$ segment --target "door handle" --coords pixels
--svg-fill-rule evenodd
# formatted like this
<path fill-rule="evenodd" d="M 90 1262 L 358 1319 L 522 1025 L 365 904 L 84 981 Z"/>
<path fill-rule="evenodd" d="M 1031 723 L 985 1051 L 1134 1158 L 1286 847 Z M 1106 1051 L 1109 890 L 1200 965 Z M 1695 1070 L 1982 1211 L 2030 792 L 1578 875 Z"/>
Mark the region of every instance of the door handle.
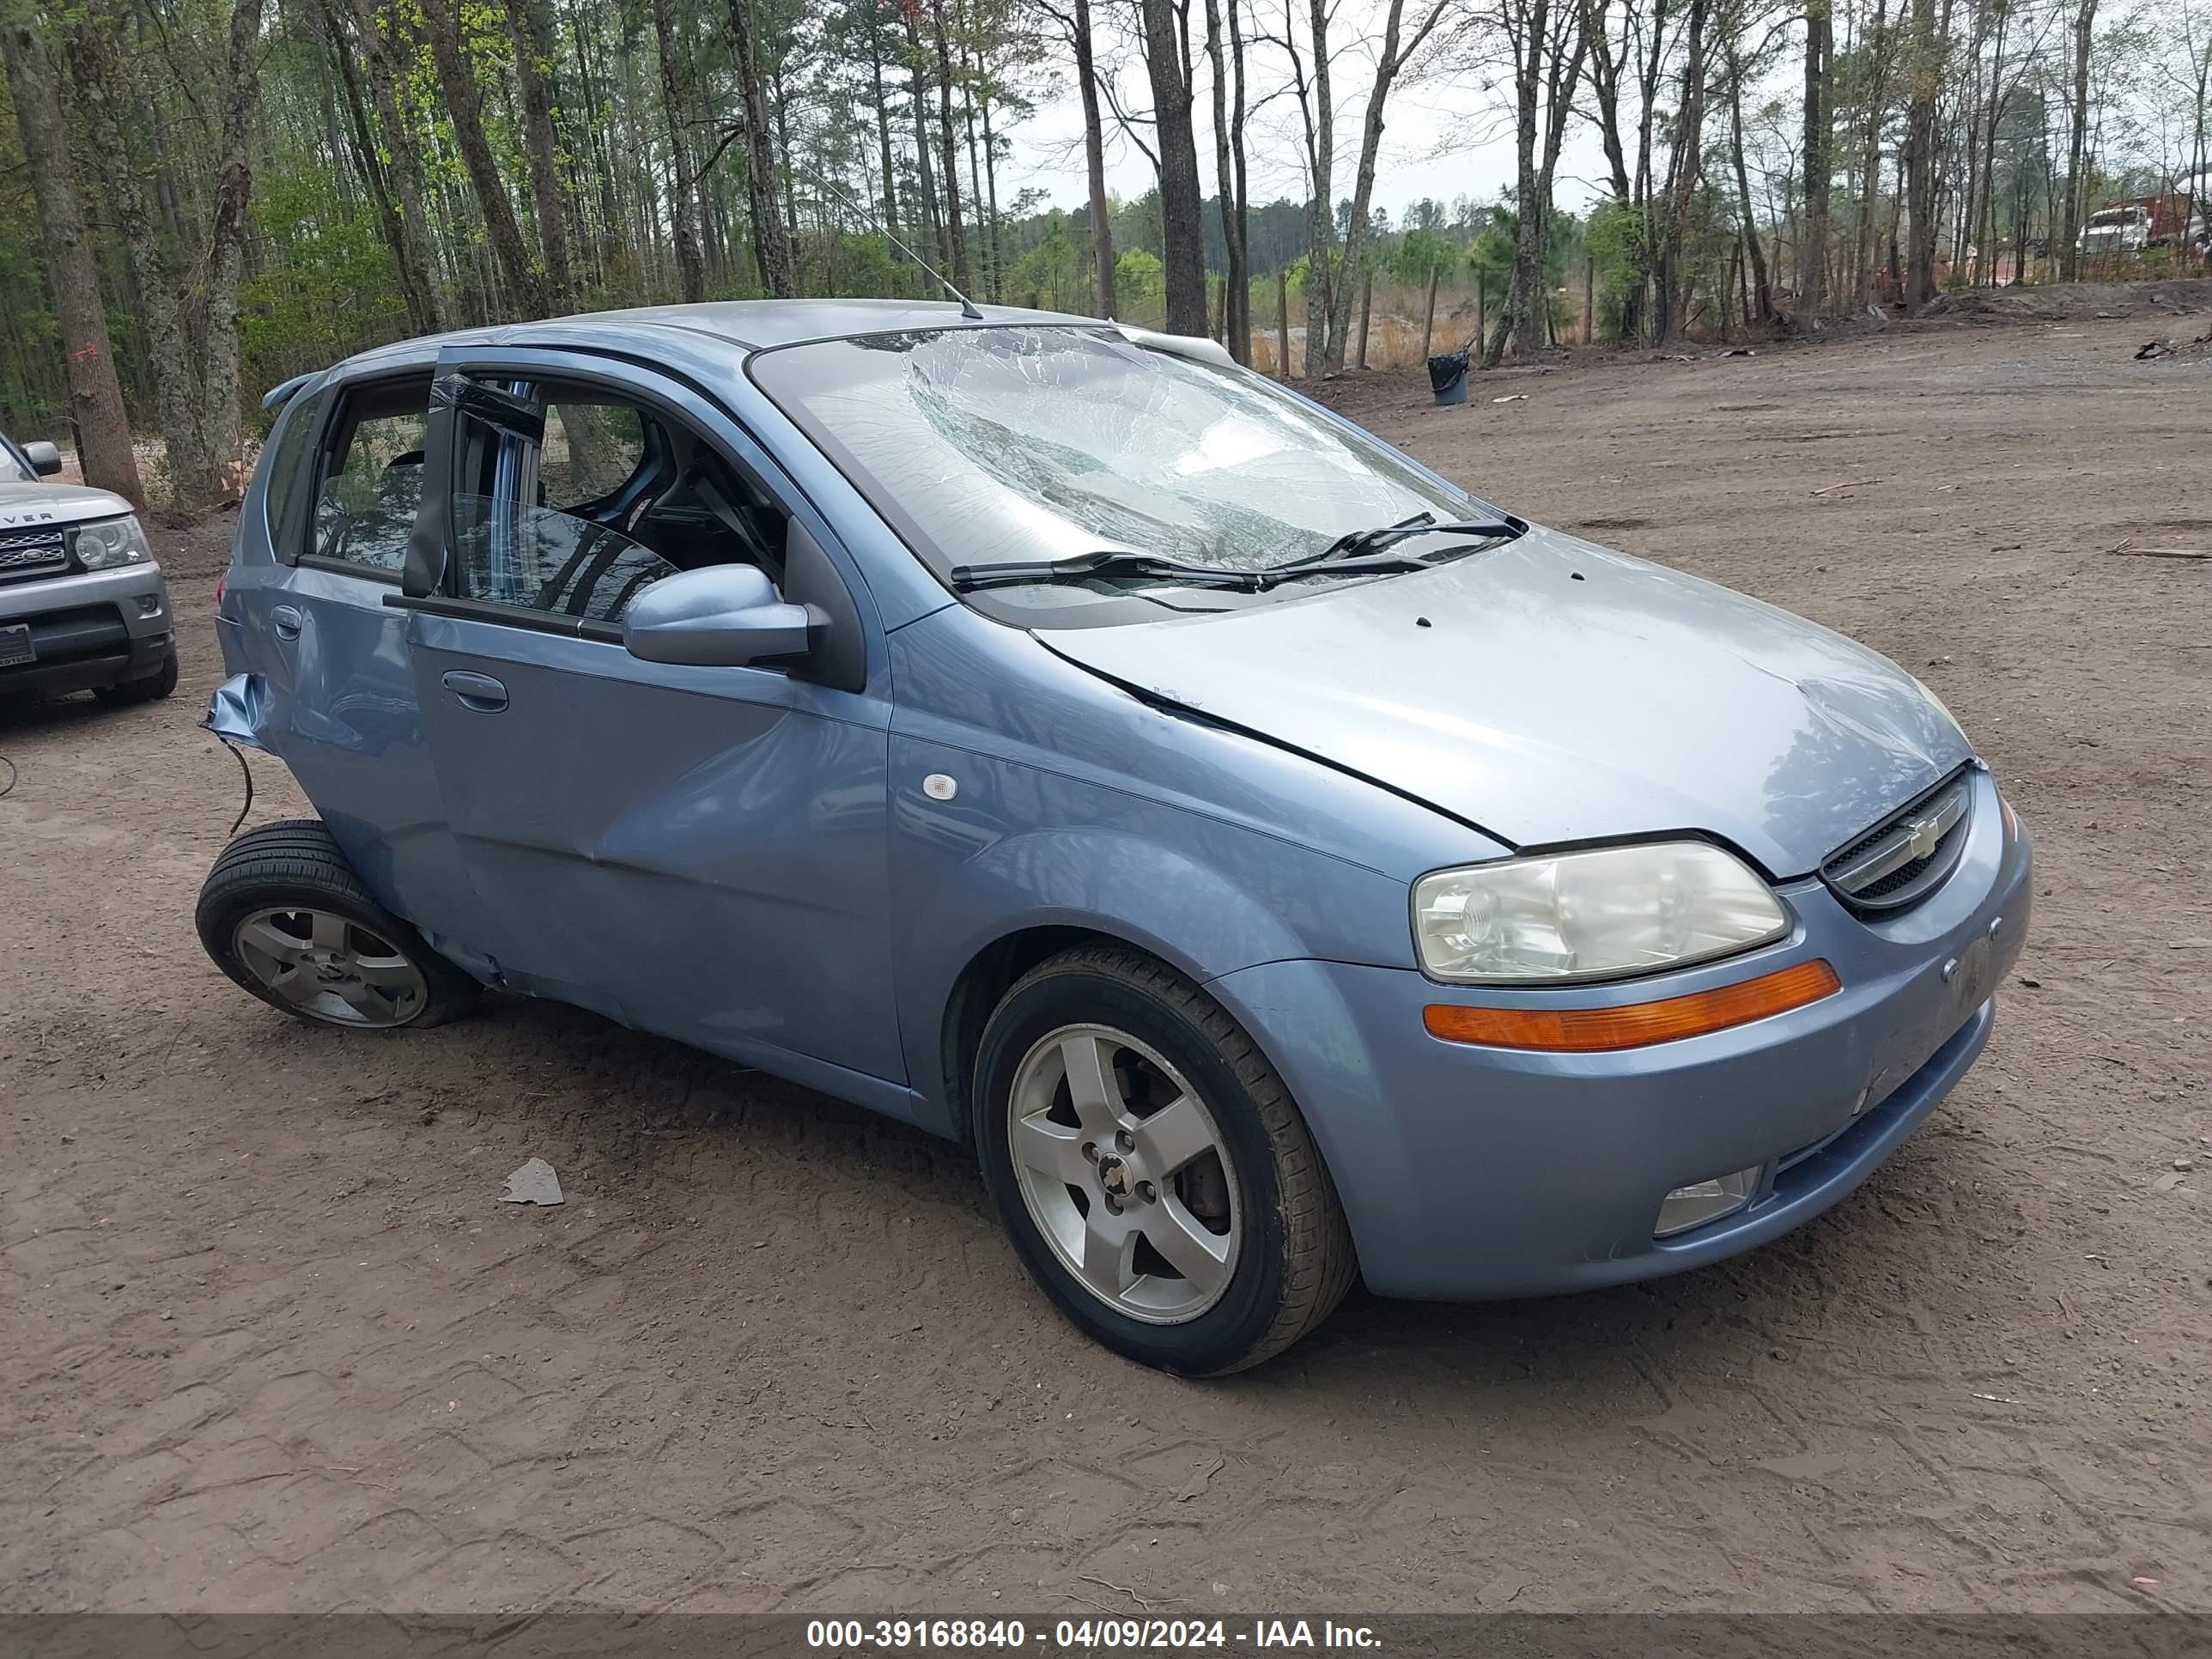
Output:
<path fill-rule="evenodd" d="M 289 642 L 296 641 L 301 635 L 304 624 L 304 617 L 301 611 L 290 605 L 280 605 L 274 608 L 270 614 L 274 632 L 280 641 Z"/>
<path fill-rule="evenodd" d="M 464 671 L 450 671 L 441 676 L 441 684 L 465 707 L 475 712 L 495 713 L 504 711 L 508 704 L 508 692 L 501 682 L 488 675 Z"/>

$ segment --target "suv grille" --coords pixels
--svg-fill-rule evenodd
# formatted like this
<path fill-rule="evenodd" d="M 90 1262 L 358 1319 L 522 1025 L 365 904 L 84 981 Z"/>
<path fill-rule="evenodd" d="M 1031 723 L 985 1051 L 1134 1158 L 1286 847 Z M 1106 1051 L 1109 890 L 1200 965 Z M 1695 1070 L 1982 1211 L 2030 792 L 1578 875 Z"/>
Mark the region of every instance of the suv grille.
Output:
<path fill-rule="evenodd" d="M 66 567 L 68 561 L 63 527 L 41 526 L 36 529 L 0 532 L 0 581 L 46 574 Z"/>
<path fill-rule="evenodd" d="M 1905 909 L 1928 896 L 1951 873 L 1965 848 L 1971 818 L 1971 775 L 1962 770 L 1886 819 L 1832 855 L 1822 865 L 1821 877 L 1848 908 L 1863 916 L 1887 915 Z"/>

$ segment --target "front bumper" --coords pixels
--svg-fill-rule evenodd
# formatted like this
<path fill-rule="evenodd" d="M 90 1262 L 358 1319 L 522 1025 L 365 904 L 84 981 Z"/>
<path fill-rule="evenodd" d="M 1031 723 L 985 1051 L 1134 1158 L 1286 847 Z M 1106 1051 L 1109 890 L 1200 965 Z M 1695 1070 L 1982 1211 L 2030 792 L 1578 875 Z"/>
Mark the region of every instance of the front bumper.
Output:
<path fill-rule="evenodd" d="M 1680 1271 L 1738 1253 L 1808 1220 L 1853 1189 L 1903 1141 L 1973 1063 L 1994 1022 L 1994 988 L 2015 962 L 2028 925 L 2032 855 L 2026 836 L 2007 834 L 1992 780 L 1978 771 L 1973 823 L 1959 866 L 1941 889 L 1907 915 L 1871 925 L 1852 916 L 1815 880 L 1783 889 L 1798 919 L 1791 938 L 1753 955 L 1649 981 L 1559 992 L 1477 994 L 1438 985 L 1412 971 L 1310 961 L 1272 963 L 1223 976 L 1209 987 L 1265 1045 L 1304 1109 L 1346 1206 L 1368 1285 L 1382 1295 L 1466 1301 L 1589 1288 Z M 1457 1000 L 1596 1006 L 1701 990 L 1820 957 L 1831 962 L 1844 989 L 1809 1006 L 1725 1031 L 1616 1053 L 1568 1055 L 1491 1049 L 1432 1039 L 1422 1030 L 1423 1006 Z M 1661 1201 L 1671 1189 L 1758 1165 L 1762 1173 L 1749 1207 L 1663 1240 L 1653 1237 Z M 1987 969 L 1966 1001 L 1946 965 L 1987 957 Z"/>
<path fill-rule="evenodd" d="M 0 626 L 28 625 L 34 657 L 33 662 L 0 668 L 0 695 L 16 692 L 64 693 L 141 678 L 157 672 L 175 646 L 174 623 L 166 585 L 158 564 L 143 562 L 122 568 L 0 584 Z"/>

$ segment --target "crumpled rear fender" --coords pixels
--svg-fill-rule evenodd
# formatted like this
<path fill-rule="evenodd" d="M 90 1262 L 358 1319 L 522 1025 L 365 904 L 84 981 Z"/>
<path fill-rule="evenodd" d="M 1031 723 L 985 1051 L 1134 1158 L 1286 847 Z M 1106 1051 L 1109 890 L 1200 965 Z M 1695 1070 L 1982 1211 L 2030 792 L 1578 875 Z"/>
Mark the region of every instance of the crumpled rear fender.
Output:
<path fill-rule="evenodd" d="M 237 673 L 222 682 L 214 693 L 202 725 L 222 740 L 274 755 L 276 751 L 266 736 L 271 704 L 265 678 L 257 673 Z"/>

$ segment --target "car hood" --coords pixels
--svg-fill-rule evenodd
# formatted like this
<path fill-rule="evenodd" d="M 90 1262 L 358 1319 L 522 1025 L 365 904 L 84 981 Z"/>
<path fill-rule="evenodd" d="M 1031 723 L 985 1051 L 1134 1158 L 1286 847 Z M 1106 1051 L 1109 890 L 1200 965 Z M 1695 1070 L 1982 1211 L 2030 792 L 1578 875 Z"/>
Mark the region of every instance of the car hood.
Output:
<path fill-rule="evenodd" d="M 75 523 L 121 515 L 133 510 L 128 501 L 108 491 L 76 484 L 43 483 L 0 482 L 0 532 L 40 524 Z"/>
<path fill-rule="evenodd" d="M 1971 757 L 1970 744 L 1916 678 L 1886 659 L 1822 627 L 1717 586 L 1543 529 L 1426 572 L 1328 590 L 1308 599 L 1139 625 L 1038 631 L 1051 650 L 1123 685 L 1272 739 L 1433 805 L 1519 848 L 1677 830 L 1701 830 L 1732 842 L 1778 878 L 1801 874 Z"/>

